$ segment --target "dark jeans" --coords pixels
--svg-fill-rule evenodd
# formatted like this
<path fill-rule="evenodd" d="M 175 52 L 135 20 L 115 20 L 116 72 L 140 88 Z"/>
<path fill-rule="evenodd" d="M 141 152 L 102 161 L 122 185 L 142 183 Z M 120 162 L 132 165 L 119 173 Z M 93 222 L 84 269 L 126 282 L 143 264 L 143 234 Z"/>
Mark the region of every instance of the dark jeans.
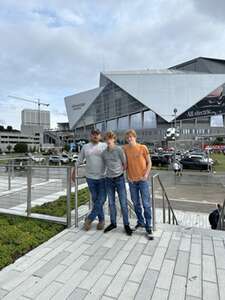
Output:
<path fill-rule="evenodd" d="M 123 219 L 124 226 L 129 224 L 128 217 L 127 195 L 126 192 L 125 181 L 124 176 L 118 176 L 120 177 L 112 178 L 106 178 L 106 188 L 109 202 L 110 214 L 110 220 L 112 224 L 116 225 L 116 213 L 117 215 L 115 200 L 116 202 L 115 195 L 117 191 L 120 203 Z"/>
<path fill-rule="evenodd" d="M 131 197 L 132 202 L 133 202 L 136 215 L 138 224 L 139 224 L 145 227 L 146 229 L 151 228 L 151 222 L 152 218 L 151 213 L 151 200 L 149 188 L 149 183 L 148 181 L 144 181 L 140 180 L 142 181 L 130 182 L 129 181 L 129 185 Z M 144 213 L 144 218 L 143 216 L 143 212 L 142 207 L 143 205 Z"/>
<path fill-rule="evenodd" d="M 104 222 L 104 213 L 103 206 L 106 200 L 106 191 L 105 178 L 99 179 L 94 179 L 88 178 L 86 179 L 87 181 L 88 187 L 90 191 L 92 198 L 92 203 L 93 203 L 91 212 L 89 213 L 88 218 L 89 219 L 92 221 L 94 221 L 98 216 L 99 222 Z"/>

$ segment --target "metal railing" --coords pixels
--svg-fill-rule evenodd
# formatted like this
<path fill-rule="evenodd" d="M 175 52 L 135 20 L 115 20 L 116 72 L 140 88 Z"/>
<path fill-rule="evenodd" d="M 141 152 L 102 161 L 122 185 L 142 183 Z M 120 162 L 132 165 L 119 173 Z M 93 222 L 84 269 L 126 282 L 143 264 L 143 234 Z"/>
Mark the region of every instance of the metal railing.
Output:
<path fill-rule="evenodd" d="M 162 195 L 162 222 L 165 223 L 176 225 L 178 225 L 178 222 L 171 204 L 168 197 L 167 193 L 163 184 L 159 176 L 159 174 L 156 174 L 151 177 L 152 198 L 152 212 L 153 226 L 153 230 L 155 230 L 156 222 L 156 202 L 155 191 L 156 179 L 161 189 Z"/>
<path fill-rule="evenodd" d="M 0 213 L 27 217 L 49 221 L 63 224 L 69 227 L 73 225 L 78 226 L 80 220 L 86 216 L 91 206 L 90 201 L 90 197 L 88 198 L 87 209 L 84 206 L 79 214 L 78 203 L 78 186 L 85 181 L 83 166 L 79 167 L 79 169 L 75 167 L 76 177 L 75 182 L 71 182 L 71 173 L 73 166 L 56 166 L 42 165 L 30 163 L 30 160 L 23 165 L 16 163 L 17 159 L 4 160 L 0 165 Z M 46 203 L 54 201 L 65 195 L 66 199 L 66 213 L 62 216 L 51 215 L 51 211 L 42 213 L 41 211 L 37 213 L 32 210 L 35 207 L 45 205 Z M 71 211 L 71 193 L 74 192 L 74 209 Z"/>
<path fill-rule="evenodd" d="M 224 200 L 222 208 L 219 214 L 219 219 L 217 225 L 217 230 L 225 230 L 225 200 Z"/>

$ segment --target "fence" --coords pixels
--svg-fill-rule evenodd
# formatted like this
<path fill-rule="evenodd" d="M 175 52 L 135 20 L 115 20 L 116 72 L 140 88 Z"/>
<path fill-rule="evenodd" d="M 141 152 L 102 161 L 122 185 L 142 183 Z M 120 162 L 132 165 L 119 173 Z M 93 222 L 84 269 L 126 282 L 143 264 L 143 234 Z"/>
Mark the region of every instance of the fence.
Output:
<path fill-rule="evenodd" d="M 87 214 L 90 204 L 83 206 L 78 209 L 78 185 L 80 189 L 86 186 L 82 185 L 85 181 L 83 167 L 79 168 L 79 172 L 77 169 L 77 179 L 75 180 L 75 184 L 71 183 L 71 172 L 72 166 L 51 166 L 31 163 L 31 161 L 23 158 L 17 158 L 2 162 L 0 165 L 0 212 L 2 213 L 23 216 L 28 216 L 34 218 L 47 220 L 67 225 L 69 227 L 73 224 L 78 225 L 79 220 Z M 60 199 L 57 205 L 61 211 L 56 212 L 58 207 L 56 207 L 54 213 L 46 203 L 54 202 L 55 200 Z M 75 196 L 72 202 L 74 209 L 71 209 L 71 193 L 74 192 Z M 64 205 L 65 212 L 62 216 L 63 212 L 62 205 Z"/>

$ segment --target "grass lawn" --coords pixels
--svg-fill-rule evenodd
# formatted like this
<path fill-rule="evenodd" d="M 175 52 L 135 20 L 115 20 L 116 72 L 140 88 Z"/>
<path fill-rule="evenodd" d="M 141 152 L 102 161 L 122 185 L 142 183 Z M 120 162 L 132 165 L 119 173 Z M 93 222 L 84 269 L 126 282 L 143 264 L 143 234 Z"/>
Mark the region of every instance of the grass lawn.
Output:
<path fill-rule="evenodd" d="M 48 222 L 31 219 L 23 217 L 14 216 L 10 216 L 0 215 L 0 270 L 6 266 L 14 262 L 18 258 L 49 239 L 61 231 L 65 228 L 65 226 Z M 47 203 L 37 207 L 32 208 L 33 213 L 47 214 L 53 216 L 58 216 L 60 217 L 66 215 L 66 196 L 60 196 L 56 201 Z M 78 191 L 78 206 L 82 205 L 88 202 L 89 198 L 88 189 L 86 188 Z M 71 193 L 71 209 L 75 208 L 74 207 L 74 193 Z"/>
<path fill-rule="evenodd" d="M 54 216 L 61 217 L 66 215 L 66 196 L 61 196 L 55 201 L 46 203 L 42 205 L 33 207 L 31 211 L 32 213 L 36 213 Z M 78 207 L 88 202 L 89 200 L 89 195 L 88 190 L 89 189 L 85 188 L 79 191 L 78 192 Z M 71 193 L 71 197 L 70 202 L 71 206 L 71 210 L 74 209 L 74 193 Z"/>
<path fill-rule="evenodd" d="M 223 154 L 213 153 L 215 154 L 211 154 L 210 157 L 215 161 L 214 168 L 215 171 L 225 171 L 225 155 Z"/>
<path fill-rule="evenodd" d="M 6 266 L 14 262 L 18 258 L 31 250 L 49 239 L 61 231 L 65 228 L 65 226 L 37 220 L 29 219 L 24 217 L 0 215 L 0 270 Z"/>

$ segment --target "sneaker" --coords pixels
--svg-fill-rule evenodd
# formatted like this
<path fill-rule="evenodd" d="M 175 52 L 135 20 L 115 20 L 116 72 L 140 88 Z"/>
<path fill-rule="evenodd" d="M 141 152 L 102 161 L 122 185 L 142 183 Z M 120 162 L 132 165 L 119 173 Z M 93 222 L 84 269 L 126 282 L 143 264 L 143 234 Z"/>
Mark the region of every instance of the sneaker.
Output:
<path fill-rule="evenodd" d="M 118 227 L 117 226 L 116 224 L 112 224 L 112 223 L 106 227 L 104 231 L 104 233 L 106 233 Z"/>
<path fill-rule="evenodd" d="M 144 228 L 144 225 L 139 224 L 138 222 L 135 227 L 135 230 L 137 230 L 141 228 Z"/>
<path fill-rule="evenodd" d="M 106 222 L 102 221 L 98 223 L 96 227 L 97 230 L 103 230 L 105 225 L 105 223 Z"/>
<path fill-rule="evenodd" d="M 131 236 L 133 232 L 129 225 L 125 225 L 124 227 L 125 231 L 128 236 Z"/>
<path fill-rule="evenodd" d="M 146 233 L 149 239 L 152 240 L 153 240 L 154 237 L 153 236 L 152 229 L 150 228 L 146 228 Z"/>
<path fill-rule="evenodd" d="M 83 228 L 85 231 L 89 231 L 91 228 L 92 221 L 90 219 L 86 218 L 84 223 Z"/>

